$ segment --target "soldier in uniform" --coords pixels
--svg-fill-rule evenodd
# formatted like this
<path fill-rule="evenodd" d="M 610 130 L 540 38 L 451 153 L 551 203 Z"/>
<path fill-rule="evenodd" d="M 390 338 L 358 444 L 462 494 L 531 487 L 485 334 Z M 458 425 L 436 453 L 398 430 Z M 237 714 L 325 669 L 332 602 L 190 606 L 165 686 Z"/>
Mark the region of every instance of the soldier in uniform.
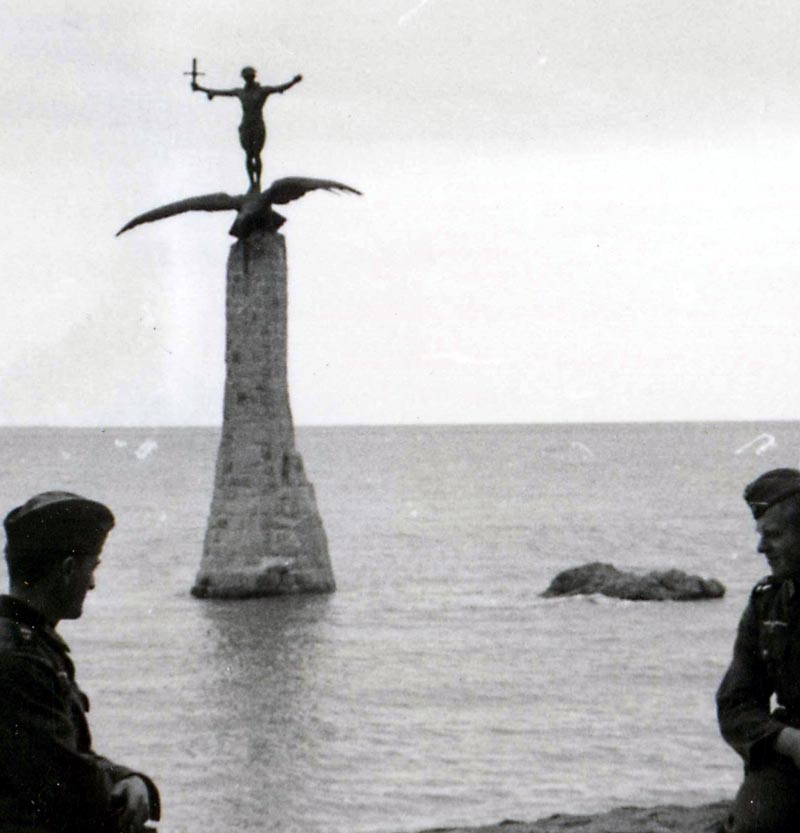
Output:
<path fill-rule="evenodd" d="M 9 579 L 9 595 L 0 596 L 0 833 L 139 833 L 149 819 L 159 819 L 159 793 L 148 776 L 116 764 L 94 753 L 87 721 L 88 700 L 77 685 L 68 647 L 55 629 L 60 620 L 80 618 L 86 593 L 94 587 L 94 575 L 106 537 L 115 521 L 108 507 L 69 492 L 48 492 L 37 495 L 10 512 L 4 520 L 7 541 L 5 553 Z"/>
<path fill-rule="evenodd" d="M 797 833 L 800 829 L 800 471 L 793 469 L 776 469 L 767 472 L 748 485 L 743 494 L 755 519 L 759 539 L 758 550 L 767 560 L 772 574 L 755 585 L 739 625 L 731 663 L 717 693 L 718 720 L 723 738 L 743 757 L 745 768 L 744 781 L 737 795 L 727 829 L 735 833 Z"/>

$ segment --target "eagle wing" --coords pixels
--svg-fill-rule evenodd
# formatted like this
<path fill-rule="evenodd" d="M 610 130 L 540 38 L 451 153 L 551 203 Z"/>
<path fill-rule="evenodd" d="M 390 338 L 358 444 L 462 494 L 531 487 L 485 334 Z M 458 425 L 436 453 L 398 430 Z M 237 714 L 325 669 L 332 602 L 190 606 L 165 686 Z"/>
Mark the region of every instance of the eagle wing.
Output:
<path fill-rule="evenodd" d="M 157 208 L 139 215 L 127 223 L 117 232 L 117 236 L 141 224 L 155 221 L 190 211 L 205 211 L 210 212 L 230 210 L 240 210 L 245 199 L 241 196 L 233 196 L 221 192 L 193 197 L 171 203 Z"/>
<path fill-rule="evenodd" d="M 341 191 L 361 195 L 361 192 L 338 181 L 301 177 L 288 177 L 276 180 L 268 189 L 261 194 L 259 201 L 263 204 L 286 204 L 303 196 L 307 193 L 314 190 Z"/>

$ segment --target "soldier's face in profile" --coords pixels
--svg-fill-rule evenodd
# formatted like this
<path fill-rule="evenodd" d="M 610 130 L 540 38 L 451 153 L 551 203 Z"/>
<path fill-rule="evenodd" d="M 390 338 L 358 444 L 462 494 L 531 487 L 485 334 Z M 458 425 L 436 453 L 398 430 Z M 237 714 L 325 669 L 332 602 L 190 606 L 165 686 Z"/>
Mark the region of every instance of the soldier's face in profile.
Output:
<path fill-rule="evenodd" d="M 100 553 L 77 556 L 71 559 L 71 563 L 65 573 L 65 585 L 64 612 L 62 618 L 67 619 L 78 619 L 82 614 L 84 601 L 88 591 L 95 588 L 95 579 L 94 574 L 100 562 Z"/>
<path fill-rule="evenodd" d="M 792 511 L 787 511 L 786 504 L 780 503 L 771 507 L 757 522 L 756 529 L 759 536 L 758 551 L 765 556 L 774 577 L 780 579 L 795 576 L 800 577 L 800 532 L 796 517 Z"/>

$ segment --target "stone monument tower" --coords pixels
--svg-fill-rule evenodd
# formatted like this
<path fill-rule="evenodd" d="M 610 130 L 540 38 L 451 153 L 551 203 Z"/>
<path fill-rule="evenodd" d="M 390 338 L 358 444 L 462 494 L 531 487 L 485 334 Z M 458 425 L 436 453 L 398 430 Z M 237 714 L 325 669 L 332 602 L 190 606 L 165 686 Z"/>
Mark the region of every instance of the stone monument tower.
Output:
<path fill-rule="evenodd" d="M 243 72 L 245 87 L 232 90 L 211 90 L 197 85 L 197 67 L 193 60 L 191 89 L 206 92 L 210 100 L 216 95 L 238 95 L 245 113 L 239 135 L 246 154 L 250 191 L 238 196 L 219 193 L 185 199 L 139 215 L 122 228 L 118 235 L 138 225 L 193 210 L 213 211 L 234 210 L 238 212 L 230 233 L 238 239 L 228 254 L 226 290 L 226 374 L 222 433 L 217 457 L 214 490 L 200 567 L 191 592 L 197 597 L 236 598 L 307 592 L 331 592 L 336 588 L 324 531 L 312 487 L 305 475 L 302 459 L 296 448 L 287 381 L 287 276 L 285 239 L 276 231 L 285 221 L 271 206 L 287 203 L 314 189 L 360 193 L 335 181 L 293 177 L 278 180 L 262 193 L 260 189 L 261 151 L 266 130 L 258 125 L 265 99 L 271 92 L 282 92 L 301 80 L 300 76 L 277 88 L 255 85 L 255 71 L 248 67 Z"/>

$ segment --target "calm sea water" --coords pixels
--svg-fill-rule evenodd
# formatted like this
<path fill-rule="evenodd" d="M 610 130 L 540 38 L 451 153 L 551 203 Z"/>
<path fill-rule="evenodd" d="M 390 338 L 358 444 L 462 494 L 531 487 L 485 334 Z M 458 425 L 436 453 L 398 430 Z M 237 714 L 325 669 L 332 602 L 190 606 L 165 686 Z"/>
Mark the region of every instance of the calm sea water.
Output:
<path fill-rule="evenodd" d="M 223 830 L 370 833 L 598 810 L 624 803 L 698 803 L 731 795 L 740 779 L 739 761 L 717 736 L 713 700 L 749 588 L 765 571 L 741 494 L 744 483 L 769 467 L 799 464 L 800 423 L 762 424 L 703 424 L 300 429 L 297 442 L 317 491 L 339 589 L 333 596 L 227 602 L 197 601 L 188 592 L 199 563 L 218 436 L 213 429 L 0 429 L 0 507 L 10 508 L 40 489 L 66 488 L 106 500 L 119 518 L 82 620 L 61 625 L 78 661 L 79 680 L 93 701 L 92 722 L 97 750 L 152 774 L 163 790 L 165 833 Z M 544 600 L 538 597 L 556 571 L 594 559 L 647 568 L 673 567 L 717 577 L 729 587 L 725 600 L 692 604 L 615 602 L 599 598 Z"/>

